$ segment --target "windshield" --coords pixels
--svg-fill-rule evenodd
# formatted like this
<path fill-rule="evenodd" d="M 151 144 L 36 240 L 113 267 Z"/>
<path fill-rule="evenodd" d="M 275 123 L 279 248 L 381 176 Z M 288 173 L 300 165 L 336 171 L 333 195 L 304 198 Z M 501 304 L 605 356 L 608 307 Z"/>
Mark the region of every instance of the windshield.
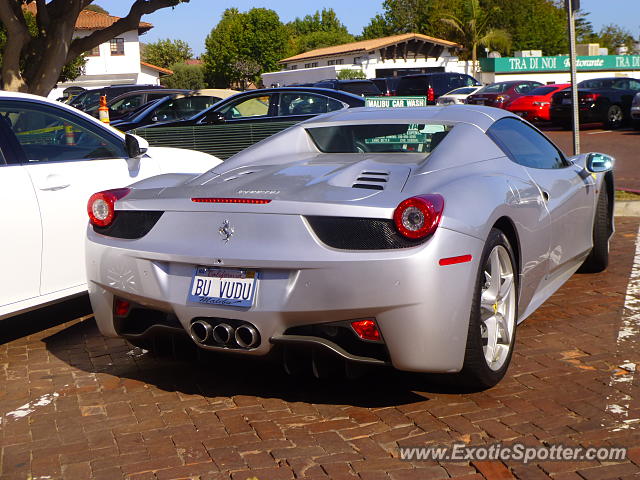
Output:
<path fill-rule="evenodd" d="M 438 124 L 359 124 L 357 125 L 348 125 L 308 128 L 307 131 L 319 150 L 324 153 L 431 153 L 453 127 L 448 125 Z"/>

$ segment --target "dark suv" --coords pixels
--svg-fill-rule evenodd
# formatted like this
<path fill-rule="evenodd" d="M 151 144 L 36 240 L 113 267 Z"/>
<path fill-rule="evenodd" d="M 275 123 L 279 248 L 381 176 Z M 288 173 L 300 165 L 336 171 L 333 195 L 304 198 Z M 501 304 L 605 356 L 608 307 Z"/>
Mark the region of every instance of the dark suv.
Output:
<path fill-rule="evenodd" d="M 88 90 L 76 96 L 69 104 L 70 105 L 83 111 L 88 112 L 99 106 L 100 96 L 106 96 L 108 102 L 121 94 L 136 90 L 161 89 L 165 87 L 159 85 L 143 84 L 127 84 L 125 85 L 117 85 L 106 87 Z"/>
<path fill-rule="evenodd" d="M 435 73 L 414 74 L 401 77 L 396 92 L 398 96 L 427 96 L 427 104 L 435 104 L 438 97 L 450 91 L 460 87 L 482 85 L 474 78 L 465 74 L 449 72 L 433 72 Z"/>

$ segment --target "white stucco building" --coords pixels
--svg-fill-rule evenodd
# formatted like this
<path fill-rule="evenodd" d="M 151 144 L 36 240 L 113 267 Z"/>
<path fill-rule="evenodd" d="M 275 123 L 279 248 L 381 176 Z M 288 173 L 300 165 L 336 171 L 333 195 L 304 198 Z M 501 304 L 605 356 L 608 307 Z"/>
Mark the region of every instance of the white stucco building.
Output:
<path fill-rule="evenodd" d="M 322 48 L 306 52 L 281 60 L 282 71 L 261 74 L 265 86 L 315 82 L 320 80 L 336 78 L 338 72 L 343 69 L 354 69 L 363 70 L 367 78 L 398 76 L 414 73 L 441 71 L 450 71 L 468 74 L 466 62 L 459 61 L 456 55 L 461 46 L 453 42 L 415 33 L 403 34 Z"/>
<path fill-rule="evenodd" d="M 66 87 L 79 86 L 88 89 L 120 84 L 159 84 L 160 75 L 172 74 L 171 70 L 152 65 L 141 61 L 139 41 L 139 36 L 154 27 L 150 23 L 140 22 L 138 29 L 128 31 L 109 41 L 100 45 L 87 53 L 87 61 L 84 74 L 72 81 L 58 84 L 49 94 L 49 98 L 59 98 Z M 92 11 L 85 10 L 80 13 L 75 26 L 74 38 L 87 36 L 96 31 L 107 27 L 116 22 L 119 18 L 114 16 Z"/>

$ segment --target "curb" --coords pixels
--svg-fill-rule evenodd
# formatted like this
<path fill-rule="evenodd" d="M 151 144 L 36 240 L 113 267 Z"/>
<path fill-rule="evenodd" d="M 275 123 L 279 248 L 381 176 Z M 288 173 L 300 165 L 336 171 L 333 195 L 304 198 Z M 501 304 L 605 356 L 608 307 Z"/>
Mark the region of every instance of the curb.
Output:
<path fill-rule="evenodd" d="M 621 216 L 640 217 L 640 201 L 636 200 L 631 201 L 616 201 L 614 209 L 614 216 Z"/>

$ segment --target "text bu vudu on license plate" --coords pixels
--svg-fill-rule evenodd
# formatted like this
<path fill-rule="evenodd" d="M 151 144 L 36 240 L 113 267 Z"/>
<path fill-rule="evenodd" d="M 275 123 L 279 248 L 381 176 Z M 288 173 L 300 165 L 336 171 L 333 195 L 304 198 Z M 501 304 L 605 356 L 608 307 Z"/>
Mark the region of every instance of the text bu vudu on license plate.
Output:
<path fill-rule="evenodd" d="M 197 267 L 194 272 L 188 297 L 188 301 L 201 304 L 220 305 L 239 307 L 250 307 L 253 302 L 258 276 L 257 272 L 250 270 L 225 269 L 204 267 Z"/>

